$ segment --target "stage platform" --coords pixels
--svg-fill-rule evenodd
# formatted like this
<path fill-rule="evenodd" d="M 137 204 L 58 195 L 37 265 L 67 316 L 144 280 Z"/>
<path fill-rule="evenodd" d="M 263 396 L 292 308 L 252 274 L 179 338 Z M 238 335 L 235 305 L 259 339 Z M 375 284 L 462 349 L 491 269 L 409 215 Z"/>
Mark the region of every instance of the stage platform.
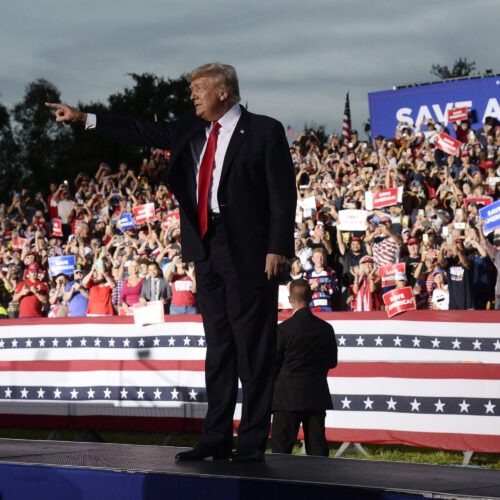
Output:
<path fill-rule="evenodd" d="M 161 446 L 124 445 L 118 444 L 0 439 L 0 500 L 7 500 L 100 500 L 218 499 L 266 500 L 321 499 L 385 499 L 424 498 L 456 499 L 473 498 L 489 499 L 500 498 L 500 471 L 460 466 L 441 466 L 336 458 L 278 455 L 266 455 L 266 463 L 238 466 L 222 461 L 206 461 L 199 463 L 174 463 L 174 456 L 181 448 Z"/>

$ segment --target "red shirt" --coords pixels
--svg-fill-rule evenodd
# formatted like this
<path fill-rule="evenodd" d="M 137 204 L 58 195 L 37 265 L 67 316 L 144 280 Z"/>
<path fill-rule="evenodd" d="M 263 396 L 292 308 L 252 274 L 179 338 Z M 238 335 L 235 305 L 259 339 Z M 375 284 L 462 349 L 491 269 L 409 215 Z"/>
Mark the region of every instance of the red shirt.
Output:
<path fill-rule="evenodd" d="M 171 283 L 172 299 L 171 303 L 176 306 L 195 306 L 197 302 L 195 296 L 192 291 L 193 285 L 192 279 L 188 276 L 181 277 L 174 277 L 174 281 Z"/>
<path fill-rule="evenodd" d="M 112 302 L 112 289 L 108 283 L 94 283 L 92 278 L 88 283 L 87 287 L 89 291 L 89 297 L 87 309 L 87 315 L 114 315 L 114 310 Z"/>
<path fill-rule="evenodd" d="M 34 293 L 30 292 L 20 299 L 19 317 L 42 317 L 42 302 L 38 299 Z M 31 282 L 30 280 L 25 280 L 18 283 L 15 293 L 19 293 L 23 288 L 25 286 L 30 287 L 39 287 L 39 293 L 42 295 L 47 295 L 47 287 L 45 283 L 39 281 L 35 282 Z"/>

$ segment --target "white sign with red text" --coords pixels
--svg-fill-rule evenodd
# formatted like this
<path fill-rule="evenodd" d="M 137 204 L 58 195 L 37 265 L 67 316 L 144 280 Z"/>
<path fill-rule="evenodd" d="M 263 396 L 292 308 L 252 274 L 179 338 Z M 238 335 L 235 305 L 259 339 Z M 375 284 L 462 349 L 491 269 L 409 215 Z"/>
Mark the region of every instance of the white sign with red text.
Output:
<path fill-rule="evenodd" d="M 338 222 L 337 226 L 339 230 L 344 231 L 366 231 L 367 225 L 366 223 L 369 212 L 367 210 L 355 209 L 346 209 L 338 212 Z"/>
<path fill-rule="evenodd" d="M 403 186 L 398 187 L 376 191 L 365 191 L 365 205 L 367 210 L 371 210 L 378 209 L 395 205 L 402 202 Z"/>
<path fill-rule="evenodd" d="M 468 110 L 466 106 L 462 107 L 459 107 L 451 109 L 448 110 L 448 122 L 451 122 L 464 121 L 468 120 Z"/>
<path fill-rule="evenodd" d="M 435 146 L 439 149 L 451 155 L 456 155 L 462 143 L 445 133 L 440 133 L 437 138 L 435 142 Z"/>
<path fill-rule="evenodd" d="M 133 208 L 133 213 L 137 224 L 141 224 L 147 222 L 156 220 L 156 215 L 154 203 L 147 203 Z"/>
<path fill-rule="evenodd" d="M 396 285 L 395 284 L 395 277 L 396 273 L 400 273 L 405 274 L 405 270 L 406 266 L 404 262 L 401 262 L 396 264 L 383 266 L 379 267 L 379 274 L 382 280 L 381 284 L 382 288 Z"/>
<path fill-rule="evenodd" d="M 55 219 L 52 219 L 52 229 L 53 235 L 57 237 L 61 237 L 63 236 L 62 227 L 62 223 L 61 219 L 57 218 L 53 218 Z"/>

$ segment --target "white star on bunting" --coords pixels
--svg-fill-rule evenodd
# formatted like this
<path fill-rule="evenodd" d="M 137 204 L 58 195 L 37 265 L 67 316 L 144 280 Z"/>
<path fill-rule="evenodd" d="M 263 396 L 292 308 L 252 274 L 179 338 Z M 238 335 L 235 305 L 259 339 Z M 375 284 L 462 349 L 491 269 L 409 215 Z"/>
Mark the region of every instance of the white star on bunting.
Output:
<path fill-rule="evenodd" d="M 434 405 L 436 408 L 436 413 L 439 412 L 443 413 L 444 411 L 445 403 L 442 403 L 440 399 L 439 398 L 437 403 L 434 403 Z"/>
<path fill-rule="evenodd" d="M 194 388 L 188 393 L 189 395 L 191 400 L 196 400 L 197 392 L 195 392 Z"/>
<path fill-rule="evenodd" d="M 460 413 L 468 413 L 468 409 L 470 405 L 471 404 L 466 403 L 466 402 L 464 399 L 462 403 L 459 403 L 460 409 Z"/>
<path fill-rule="evenodd" d="M 393 400 L 392 396 L 391 398 L 388 402 L 387 400 L 386 402 L 388 406 L 387 410 L 396 410 L 397 401 Z"/>
<path fill-rule="evenodd" d="M 382 346 L 383 344 L 383 337 L 382 339 L 379 335 L 375 340 L 375 345 L 378 346 Z"/>
<path fill-rule="evenodd" d="M 172 337 L 171 336 L 168 340 L 169 347 L 170 346 L 174 346 L 175 344 L 175 339 Z"/>
<path fill-rule="evenodd" d="M 63 392 L 58 389 L 60 388 L 56 388 L 56 390 L 54 392 L 54 399 L 60 399 L 62 393 Z"/>
<path fill-rule="evenodd" d="M 369 410 L 373 409 L 373 406 L 374 400 L 371 400 L 368 396 L 367 399 L 363 401 L 363 402 L 365 406 L 364 410 L 371 409 Z"/>
<path fill-rule="evenodd" d="M 412 413 L 414 411 L 418 412 L 420 411 L 420 407 L 421 403 L 416 400 L 416 397 L 414 400 L 410 402 L 411 408 Z"/>
<path fill-rule="evenodd" d="M 155 400 L 156 399 L 161 399 L 162 391 L 161 391 L 157 388 L 154 393 Z"/>
<path fill-rule="evenodd" d="M 350 405 L 352 401 L 347 398 L 347 396 L 340 402 L 342 403 L 342 407 L 343 409 L 346 408 L 350 409 Z"/>
<path fill-rule="evenodd" d="M 174 400 L 172 399 L 178 400 L 178 397 L 179 393 L 176 389 L 175 387 L 172 392 L 171 390 L 171 394 L 172 400 Z"/>

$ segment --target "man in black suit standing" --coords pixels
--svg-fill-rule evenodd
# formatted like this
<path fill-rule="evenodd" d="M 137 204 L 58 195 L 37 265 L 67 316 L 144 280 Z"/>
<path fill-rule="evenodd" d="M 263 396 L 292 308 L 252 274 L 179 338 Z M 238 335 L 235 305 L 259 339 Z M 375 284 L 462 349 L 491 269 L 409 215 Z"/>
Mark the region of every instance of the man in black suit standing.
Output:
<path fill-rule="evenodd" d="M 313 315 L 309 308 L 312 292 L 307 280 L 297 279 L 290 283 L 289 299 L 294 311 L 293 316 L 279 325 L 277 348 L 277 373 L 274 391 L 273 407 L 272 452 L 291 454 L 301 422 L 303 426 L 306 451 L 308 455 L 328 456 L 329 450 L 325 435 L 325 410 L 333 408 L 330 392 L 327 381 L 328 370 L 337 366 L 337 345 L 333 327 L 328 323 Z"/>
<path fill-rule="evenodd" d="M 165 312 L 168 312 L 168 302 L 171 297 L 170 285 L 165 279 L 159 266 L 158 263 L 153 261 L 148 264 L 148 278 L 143 282 L 140 295 L 140 303 L 146 306 L 146 303 L 160 300 L 163 304 Z"/>
<path fill-rule="evenodd" d="M 56 122 L 83 122 L 102 137 L 121 142 L 170 150 L 172 156 L 164 179 L 180 204 L 183 261 L 195 261 L 198 295 L 207 345 L 205 368 L 208 408 L 201 437 L 195 447 L 176 456 L 178 462 L 229 457 L 232 463 L 262 462 L 270 426 L 277 323 L 277 274 L 294 251 L 293 234 L 296 203 L 296 193 L 293 164 L 283 127 L 277 120 L 248 112 L 238 104 L 240 100 L 238 79 L 232 66 L 212 62 L 196 69 L 190 75 L 191 97 L 195 110 L 173 122 L 149 122 L 126 118 L 97 116 L 81 112 L 62 104 L 46 104 L 56 110 Z M 238 378 L 242 386 L 241 420 L 238 430 L 238 448 L 232 452 L 233 416 L 238 394 Z"/>

